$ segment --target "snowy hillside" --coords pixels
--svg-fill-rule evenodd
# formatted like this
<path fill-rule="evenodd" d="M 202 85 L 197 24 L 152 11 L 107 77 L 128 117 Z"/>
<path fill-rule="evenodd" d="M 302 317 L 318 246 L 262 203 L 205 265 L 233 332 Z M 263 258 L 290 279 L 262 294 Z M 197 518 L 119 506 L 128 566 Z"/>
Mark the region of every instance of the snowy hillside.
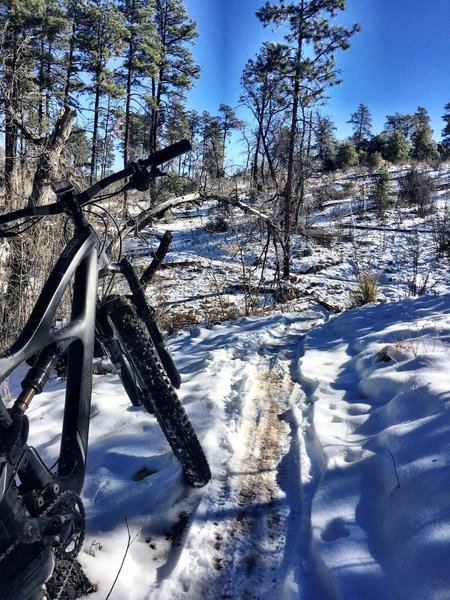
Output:
<path fill-rule="evenodd" d="M 413 213 L 391 213 L 383 223 L 374 222 L 370 214 L 355 215 L 352 202 L 341 202 L 338 209 L 325 206 L 314 224 L 332 239 L 298 239 L 292 282 L 297 292 L 289 304 L 275 306 L 272 299 L 262 297 L 259 315 L 227 320 L 241 311 L 239 285 L 243 254 L 254 267 L 251 277 L 259 279 L 256 234 L 246 234 L 241 219 L 224 233 L 206 233 L 202 226 L 211 218 L 206 209 L 179 212 L 165 228 L 174 232 L 174 246 L 150 294 L 163 306 L 161 316 L 168 324 L 175 317 L 187 326 L 170 335 L 168 342 L 182 376 L 180 395 L 208 456 L 214 478 L 207 487 L 195 491 L 183 485 L 181 471 L 153 418 L 130 404 L 116 375 L 95 375 L 88 471 L 83 496 L 88 519 L 85 543 L 79 559 L 96 591 L 85 598 L 105 600 L 112 586 L 111 600 L 281 599 L 286 600 L 369 599 L 444 600 L 450 597 L 450 451 L 450 368 L 450 290 L 447 257 L 438 257 L 433 239 L 430 221 L 419 220 Z M 56 401 L 65 382 L 54 379 L 30 409 L 32 440 L 50 463 L 57 454 L 62 404 Z M 379 274 L 379 303 L 333 315 L 323 306 L 348 307 L 361 265 Z M 150 238 L 133 243 L 136 254 L 143 254 Z M 350 234 L 335 222 L 345 226 L 365 225 L 371 230 L 353 228 Z M 424 296 L 414 298 L 411 285 L 423 288 Z M 269 254 L 265 278 L 269 281 L 273 260 Z M 443 211 L 446 194 L 438 195 Z"/>

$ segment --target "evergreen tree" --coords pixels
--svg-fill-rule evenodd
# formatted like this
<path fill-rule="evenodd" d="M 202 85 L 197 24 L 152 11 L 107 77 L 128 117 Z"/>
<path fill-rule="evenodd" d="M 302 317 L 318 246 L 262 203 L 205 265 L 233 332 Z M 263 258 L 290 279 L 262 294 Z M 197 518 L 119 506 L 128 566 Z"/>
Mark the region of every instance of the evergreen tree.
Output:
<path fill-rule="evenodd" d="M 225 150 L 228 135 L 231 131 L 236 129 L 240 127 L 241 123 L 239 119 L 238 119 L 234 110 L 231 106 L 222 103 L 219 107 L 219 114 L 220 112 L 219 120 L 222 129 L 223 135 L 223 145 Z"/>
<path fill-rule="evenodd" d="M 337 141 L 334 134 L 336 127 L 330 118 L 317 113 L 314 131 L 316 156 L 320 160 L 322 167 L 326 170 L 331 170 L 334 165 Z"/>
<path fill-rule="evenodd" d="M 430 118 L 425 108 L 419 106 L 413 117 L 414 130 L 411 136 L 412 147 L 411 154 L 412 157 L 419 161 L 434 160 L 438 158 L 439 154 L 437 150 L 437 146 L 433 140 L 433 131 L 430 125 Z"/>
<path fill-rule="evenodd" d="M 198 176 L 201 171 L 201 166 L 203 151 L 203 135 L 202 116 L 195 110 L 191 110 L 186 113 L 187 124 L 188 128 L 188 139 L 190 139 L 192 147 L 192 151 L 187 156 L 187 175 L 194 178 Z"/>
<path fill-rule="evenodd" d="M 286 2 L 281 0 L 275 3 L 266 2 L 256 13 L 264 25 L 280 24 L 287 25 L 286 42 L 282 47 L 282 51 L 285 55 L 285 67 L 284 78 L 289 85 L 290 117 L 286 182 L 282 212 L 283 218 L 283 277 L 289 278 L 291 254 L 292 215 L 298 212 L 298 207 L 294 206 L 296 189 L 299 194 L 299 205 L 303 199 L 305 172 L 305 138 L 299 135 L 299 121 L 305 122 L 305 114 L 324 97 L 326 90 L 338 81 L 335 65 L 335 52 L 339 49 L 348 49 L 350 36 L 357 30 L 357 25 L 350 28 L 330 24 L 331 20 L 336 17 L 338 11 L 345 9 L 345 0 L 303 0 L 296 2 Z M 294 181 L 294 172 L 298 173 L 298 182 Z"/>
<path fill-rule="evenodd" d="M 405 161 L 409 158 L 410 145 L 406 137 L 398 130 L 387 135 L 383 150 L 383 157 L 390 162 L 395 163 Z"/>
<path fill-rule="evenodd" d="M 354 166 L 358 165 L 359 159 L 358 154 L 352 140 L 348 140 L 341 142 L 338 146 L 335 160 L 337 168 L 344 169 Z"/>
<path fill-rule="evenodd" d="M 441 143 L 444 150 L 445 157 L 450 155 L 450 102 L 444 106 L 445 113 L 442 117 L 445 123 L 445 127 L 442 131 L 442 141 Z"/>
<path fill-rule="evenodd" d="M 64 71 L 64 87 L 63 100 L 65 105 L 78 107 L 79 103 L 76 97 L 76 93 L 85 88 L 80 76 L 81 70 L 81 52 L 78 41 L 78 32 L 82 27 L 82 23 L 84 12 L 84 5 L 77 0 L 66 0 L 66 17 L 68 24 L 68 41 L 65 52 L 61 60 Z"/>
<path fill-rule="evenodd" d="M 194 79 L 198 79 L 200 69 L 194 62 L 191 51 L 186 45 L 196 39 L 197 35 L 194 21 L 189 17 L 181 0 L 156 0 L 154 22 L 158 38 L 156 47 L 155 60 L 156 73 L 151 77 L 149 105 L 150 118 L 149 149 L 151 153 L 157 150 L 160 133 L 165 117 L 164 112 L 169 105 L 176 102 L 184 102 L 186 93 L 191 87 Z"/>
<path fill-rule="evenodd" d="M 376 203 L 378 216 L 381 218 L 384 218 L 386 210 L 389 204 L 390 198 L 391 183 L 391 179 L 389 173 L 387 169 L 383 169 L 376 176 L 372 194 L 374 199 Z"/>
<path fill-rule="evenodd" d="M 98 163 L 101 156 L 100 149 L 100 116 L 104 109 L 101 105 L 101 98 L 119 92 L 114 84 L 113 70 L 109 67 L 111 58 L 119 55 L 122 49 L 125 32 L 123 14 L 119 11 L 115 0 L 81 0 L 76 3 L 77 13 L 77 38 L 80 51 L 80 65 L 82 70 L 90 75 L 90 82 L 86 85 L 85 90 L 93 95 L 93 117 L 90 177 L 92 182 L 97 172 Z"/>
<path fill-rule="evenodd" d="M 387 115 L 385 127 L 388 132 L 399 133 L 405 137 L 403 138 L 409 139 L 414 127 L 413 123 L 413 119 L 412 115 L 403 115 L 398 112 L 393 115 Z"/>
<path fill-rule="evenodd" d="M 264 165 L 267 164 L 272 181 L 277 183 L 272 151 L 274 138 L 273 133 L 278 129 L 274 125 L 280 114 L 286 110 L 286 98 L 287 88 L 282 76 L 284 74 L 286 57 L 283 46 L 277 44 L 265 43 L 255 60 L 251 59 L 246 64 L 241 81 L 244 92 L 241 97 L 241 101 L 250 109 L 257 124 L 254 155 L 252 167 L 252 176 L 255 183 L 260 179 L 264 180 L 265 174 Z"/>
<path fill-rule="evenodd" d="M 125 19 L 125 32 L 124 36 L 125 50 L 123 65 L 116 78 L 123 85 L 125 92 L 125 107 L 123 113 L 123 127 L 122 142 L 124 167 L 130 159 L 131 127 L 131 119 L 134 108 L 133 96 L 143 89 L 145 84 L 145 78 L 156 76 L 157 40 L 156 28 L 153 21 L 155 14 L 155 0 L 120 0 L 119 7 Z"/>
<path fill-rule="evenodd" d="M 353 140 L 357 150 L 363 149 L 368 142 L 371 136 L 372 122 L 372 117 L 368 107 L 361 103 L 358 107 L 357 111 L 351 115 L 351 119 L 347 122 L 353 125 Z"/>
<path fill-rule="evenodd" d="M 212 178 L 219 178 L 223 176 L 224 153 L 223 144 L 223 134 L 220 120 L 206 111 L 202 114 L 203 128 L 203 167 L 205 174 Z"/>
<path fill-rule="evenodd" d="M 12 2 L 3 0 L 0 4 L 0 27 L 2 27 L 2 39 L 0 71 L 1 84 L 0 89 L 1 96 L 0 100 L 4 113 L 4 138 L 5 152 L 4 175 L 6 206 L 13 208 L 17 199 L 15 187 L 15 177 L 18 141 L 20 134 L 18 123 L 27 122 L 33 113 L 33 107 L 32 98 L 38 96 L 33 74 L 36 64 L 36 29 L 42 25 L 45 13 L 45 0 L 16 0 Z"/>
<path fill-rule="evenodd" d="M 61 64 L 61 56 L 68 44 L 67 21 L 64 9 L 59 0 L 45 0 L 45 12 L 42 23 L 39 29 L 37 38 L 39 43 L 38 70 L 39 99 L 38 112 L 39 131 L 48 131 L 51 119 L 50 108 L 52 98 L 61 101 L 64 91 L 64 70 Z"/>

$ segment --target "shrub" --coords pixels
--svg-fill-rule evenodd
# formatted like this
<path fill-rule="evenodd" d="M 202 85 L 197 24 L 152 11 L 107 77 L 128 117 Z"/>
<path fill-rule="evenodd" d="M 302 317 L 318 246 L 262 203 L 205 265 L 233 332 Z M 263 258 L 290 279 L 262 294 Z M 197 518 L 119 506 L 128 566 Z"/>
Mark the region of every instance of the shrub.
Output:
<path fill-rule="evenodd" d="M 441 214 L 437 216 L 433 224 L 433 235 L 436 246 L 437 255 L 440 257 L 445 256 L 450 256 L 450 207 L 446 205 L 444 210 Z"/>
<path fill-rule="evenodd" d="M 321 208 L 325 203 L 338 200 L 342 200 L 345 196 L 343 190 L 337 188 L 335 182 L 326 181 L 317 187 L 316 187 L 313 193 L 314 204 L 316 208 Z"/>
<path fill-rule="evenodd" d="M 212 233 L 226 232 L 228 229 L 228 224 L 223 215 L 219 215 L 212 219 L 207 221 L 204 228 L 207 232 Z"/>
<path fill-rule="evenodd" d="M 416 208 L 418 216 L 423 217 L 432 213 L 435 211 L 435 204 L 433 198 L 433 194 L 435 187 L 432 178 L 427 174 L 413 168 L 401 181 L 399 187 L 399 203 Z"/>
<path fill-rule="evenodd" d="M 383 163 L 383 158 L 381 153 L 377 151 L 374 152 L 370 153 L 369 153 L 365 159 L 364 161 L 364 165 L 372 172 L 376 171 L 376 170 L 380 169 Z"/>
<path fill-rule="evenodd" d="M 379 274 L 368 271 L 361 271 L 358 275 L 358 283 L 356 288 L 350 291 L 350 295 L 352 300 L 352 305 L 354 307 L 376 302 L 378 297 L 378 286 Z"/>
<path fill-rule="evenodd" d="M 378 215 L 380 218 L 384 217 L 385 213 L 390 201 L 390 195 L 391 181 L 389 173 L 386 168 L 378 173 L 375 179 L 372 195 L 376 203 Z"/>

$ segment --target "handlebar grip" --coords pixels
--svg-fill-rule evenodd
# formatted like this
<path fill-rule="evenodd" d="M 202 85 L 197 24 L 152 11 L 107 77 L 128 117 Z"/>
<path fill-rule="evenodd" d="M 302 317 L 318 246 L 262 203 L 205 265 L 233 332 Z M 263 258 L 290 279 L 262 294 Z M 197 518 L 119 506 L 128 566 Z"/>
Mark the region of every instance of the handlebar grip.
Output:
<path fill-rule="evenodd" d="M 139 161 L 142 166 L 145 167 L 151 166 L 156 167 L 161 164 L 169 161 L 185 153 L 190 151 L 192 148 L 190 141 L 186 139 L 183 139 L 178 142 L 167 147 L 157 151 L 147 158 Z"/>

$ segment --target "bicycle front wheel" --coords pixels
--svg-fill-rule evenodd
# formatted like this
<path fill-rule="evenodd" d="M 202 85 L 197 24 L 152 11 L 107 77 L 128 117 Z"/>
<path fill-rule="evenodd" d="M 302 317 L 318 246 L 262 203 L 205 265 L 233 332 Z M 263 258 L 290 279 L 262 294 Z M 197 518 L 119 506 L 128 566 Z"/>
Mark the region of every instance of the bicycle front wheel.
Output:
<path fill-rule="evenodd" d="M 142 392 L 142 401 L 148 412 L 154 413 L 163 432 L 172 450 L 182 465 L 187 483 L 193 487 L 201 487 L 207 484 L 211 476 L 209 465 L 196 434 L 177 395 L 164 369 L 145 325 L 137 315 L 135 307 L 126 297 L 114 296 L 107 301 L 108 316 L 116 337 L 127 359 L 133 370 Z"/>

